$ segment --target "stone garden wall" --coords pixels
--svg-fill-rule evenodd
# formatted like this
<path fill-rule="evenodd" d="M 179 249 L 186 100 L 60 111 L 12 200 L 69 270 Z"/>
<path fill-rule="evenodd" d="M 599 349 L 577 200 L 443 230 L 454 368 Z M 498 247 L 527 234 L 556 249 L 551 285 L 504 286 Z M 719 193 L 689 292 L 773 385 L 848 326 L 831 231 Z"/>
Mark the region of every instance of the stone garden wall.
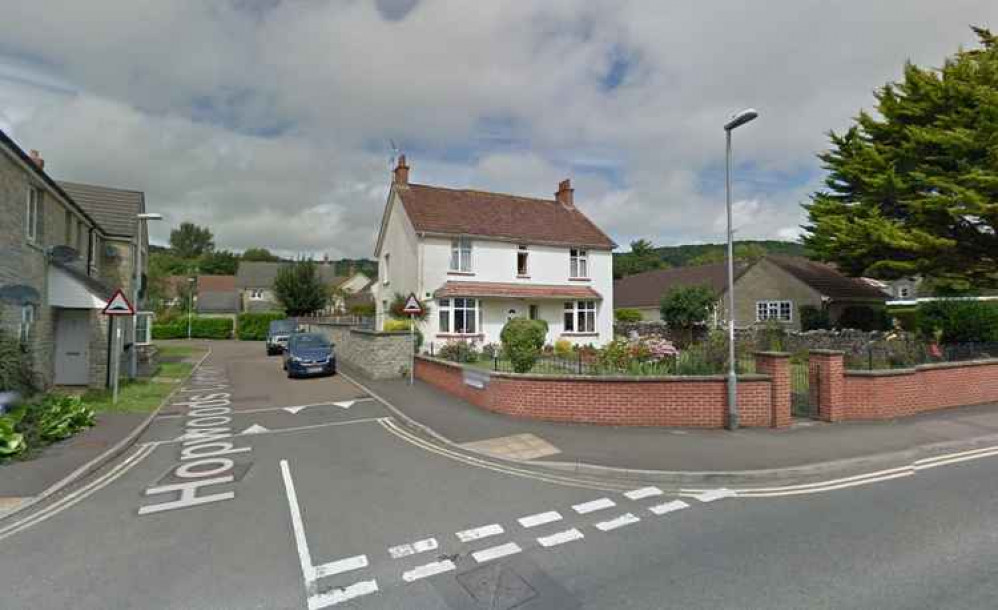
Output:
<path fill-rule="evenodd" d="M 346 365 L 372 379 L 388 379 L 402 376 L 411 367 L 411 337 L 407 331 L 395 332 L 384 332 L 358 328 L 348 323 L 317 322 L 303 320 L 303 324 L 309 331 L 324 334 L 333 344 L 338 363 Z"/>

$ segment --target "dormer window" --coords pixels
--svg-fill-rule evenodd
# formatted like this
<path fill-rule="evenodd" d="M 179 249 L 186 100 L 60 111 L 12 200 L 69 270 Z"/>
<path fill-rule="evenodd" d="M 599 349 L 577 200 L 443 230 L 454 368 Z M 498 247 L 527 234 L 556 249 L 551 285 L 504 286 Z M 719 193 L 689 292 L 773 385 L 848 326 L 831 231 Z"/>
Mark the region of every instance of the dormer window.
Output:
<path fill-rule="evenodd" d="M 471 260 L 472 252 L 472 243 L 470 239 L 466 237 L 452 239 L 451 244 L 450 271 L 455 272 L 468 273 L 472 273 L 472 264 Z"/>
<path fill-rule="evenodd" d="M 517 252 L 517 276 L 521 277 L 525 277 L 529 276 L 529 270 L 528 261 L 529 253 L 527 245 L 519 245 Z"/>
<path fill-rule="evenodd" d="M 570 249 L 570 277 L 584 279 L 589 278 L 588 255 L 588 251 L 584 249 Z"/>

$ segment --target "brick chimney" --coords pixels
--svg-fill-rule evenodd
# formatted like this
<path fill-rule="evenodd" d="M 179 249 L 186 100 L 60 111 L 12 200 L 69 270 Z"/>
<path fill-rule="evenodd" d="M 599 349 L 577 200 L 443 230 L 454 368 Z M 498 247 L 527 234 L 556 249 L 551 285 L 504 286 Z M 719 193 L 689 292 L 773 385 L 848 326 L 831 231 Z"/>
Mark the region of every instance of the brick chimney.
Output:
<path fill-rule="evenodd" d="M 559 183 L 558 190 L 555 195 L 556 201 L 566 208 L 570 209 L 574 209 L 574 198 L 573 196 L 574 190 L 571 186 L 570 179 L 565 179 Z"/>
<path fill-rule="evenodd" d="M 33 149 L 29 151 L 29 156 L 33 163 L 40 169 L 44 169 L 45 164 L 45 160 L 41 157 L 38 150 Z"/>
<path fill-rule="evenodd" d="M 394 177 L 393 181 L 397 184 L 402 185 L 408 185 L 409 167 L 406 163 L 406 158 L 404 154 L 399 156 L 397 166 L 394 170 Z"/>

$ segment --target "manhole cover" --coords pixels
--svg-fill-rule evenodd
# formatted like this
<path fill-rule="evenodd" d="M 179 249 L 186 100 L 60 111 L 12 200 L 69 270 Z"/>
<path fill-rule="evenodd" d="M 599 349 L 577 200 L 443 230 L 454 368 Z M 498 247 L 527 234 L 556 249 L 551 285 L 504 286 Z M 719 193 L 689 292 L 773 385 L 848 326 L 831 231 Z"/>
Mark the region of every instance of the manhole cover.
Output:
<path fill-rule="evenodd" d="M 477 603 L 480 608 L 491 610 L 510 610 L 536 597 L 538 593 L 521 576 L 508 567 L 501 564 L 494 564 L 485 566 L 456 576 L 458 581 Z"/>

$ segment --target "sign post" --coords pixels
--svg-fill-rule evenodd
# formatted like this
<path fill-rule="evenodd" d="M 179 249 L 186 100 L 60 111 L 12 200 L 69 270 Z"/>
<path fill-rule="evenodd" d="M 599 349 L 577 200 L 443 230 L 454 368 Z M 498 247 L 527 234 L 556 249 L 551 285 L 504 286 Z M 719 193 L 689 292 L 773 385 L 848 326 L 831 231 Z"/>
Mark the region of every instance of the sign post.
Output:
<path fill-rule="evenodd" d="M 110 356 L 112 395 L 112 404 L 116 404 L 118 399 L 120 368 L 120 353 L 122 349 L 122 339 L 123 335 L 121 325 L 116 323 L 116 318 L 120 316 L 135 316 L 135 309 L 125 296 L 121 289 L 117 289 L 102 312 L 105 316 L 109 316 L 112 352 Z M 133 344 L 132 349 L 136 349 Z"/>
<path fill-rule="evenodd" d="M 415 328 L 416 316 L 423 314 L 423 307 L 414 293 L 410 293 L 406 300 L 402 311 L 410 316 L 411 359 L 410 364 L 409 385 L 414 385 L 414 373 L 416 348 L 415 333 Z"/>

